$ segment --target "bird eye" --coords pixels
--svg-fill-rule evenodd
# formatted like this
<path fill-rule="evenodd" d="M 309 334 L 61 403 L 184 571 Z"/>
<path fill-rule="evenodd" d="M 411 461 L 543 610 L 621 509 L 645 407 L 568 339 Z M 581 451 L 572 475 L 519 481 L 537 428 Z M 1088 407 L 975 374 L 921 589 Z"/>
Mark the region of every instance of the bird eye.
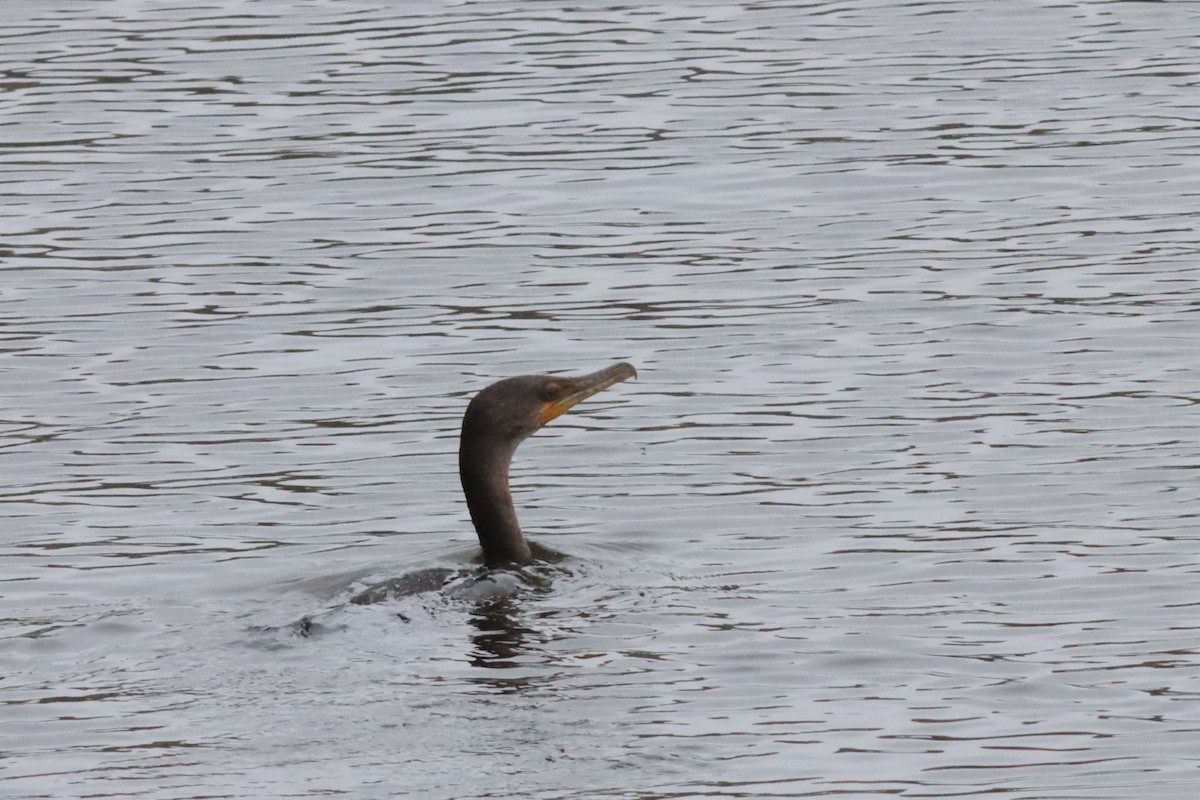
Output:
<path fill-rule="evenodd" d="M 541 393 L 543 401 L 551 401 L 557 399 L 561 394 L 563 390 L 563 386 L 561 382 L 557 381 L 548 381 L 542 386 Z"/>

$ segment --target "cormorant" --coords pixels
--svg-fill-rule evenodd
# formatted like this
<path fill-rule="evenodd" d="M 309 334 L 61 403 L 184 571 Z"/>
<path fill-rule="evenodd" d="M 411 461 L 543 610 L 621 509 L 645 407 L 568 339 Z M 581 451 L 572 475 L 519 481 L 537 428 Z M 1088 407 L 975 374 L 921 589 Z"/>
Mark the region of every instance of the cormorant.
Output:
<path fill-rule="evenodd" d="M 520 528 L 509 487 L 509 469 L 512 456 L 520 443 L 543 426 L 583 400 L 619 382 L 636 376 L 636 370 L 628 363 L 617 364 L 581 377 L 530 375 L 504 379 L 481 390 L 470 402 L 464 416 L 460 438 L 459 469 L 462 486 L 488 569 L 527 565 L 533 560 L 531 549 Z M 383 599 L 437 589 L 458 571 L 435 567 L 370 587 L 352 598 L 352 602 L 362 604 L 376 602 Z"/>

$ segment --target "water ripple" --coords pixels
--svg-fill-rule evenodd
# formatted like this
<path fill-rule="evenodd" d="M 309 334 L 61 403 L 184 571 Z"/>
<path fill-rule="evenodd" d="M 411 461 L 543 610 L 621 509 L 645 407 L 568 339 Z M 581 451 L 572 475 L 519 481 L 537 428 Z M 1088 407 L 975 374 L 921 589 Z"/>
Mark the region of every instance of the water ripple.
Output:
<path fill-rule="evenodd" d="M 1198 53 L 1188 4 L 757 3 L 538 8 L 500 2 L 428 3 L 251 4 L 222 0 L 204 7 L 20 4 L 0 35 L 0 185 L 7 200 L 0 221 L 1 498 L 9 524 L 0 542 L 0 694 L 5 796 L 259 797 L 314 792 L 424 797 L 947 797 L 1004 792 L 1026 798 L 1191 798 L 1195 781 L 1196 606 L 1200 373 L 1195 364 Z M 563 556 L 547 589 L 492 607 L 427 596 L 402 605 L 346 606 L 354 586 L 422 567 L 469 565 L 476 552 L 455 476 L 458 418 L 473 391 L 511 373 L 590 370 L 620 358 L 637 364 L 640 378 L 583 405 L 523 446 L 512 477 L 525 528 Z M 337 620 L 322 636 L 290 637 L 294 620 L 317 611 Z"/>

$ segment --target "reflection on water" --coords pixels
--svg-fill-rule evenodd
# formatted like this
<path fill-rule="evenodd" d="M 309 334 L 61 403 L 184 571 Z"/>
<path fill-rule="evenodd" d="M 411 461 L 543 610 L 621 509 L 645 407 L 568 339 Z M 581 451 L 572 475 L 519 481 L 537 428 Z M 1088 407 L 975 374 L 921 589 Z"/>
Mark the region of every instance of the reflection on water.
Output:
<path fill-rule="evenodd" d="M 499 670 L 518 668 L 522 656 L 528 652 L 526 636 L 535 632 L 524 626 L 520 617 L 521 610 L 518 604 L 509 600 L 483 604 L 475 609 L 470 619 L 470 624 L 475 630 L 472 639 L 474 649 L 471 655 L 471 666 Z M 502 688 L 509 686 L 515 689 L 525 688 L 527 682 L 518 678 L 504 678 L 493 681 L 483 677 L 484 682 Z"/>
<path fill-rule="evenodd" d="M 1196 364 L 1197 51 L 1188 4 L 786 3 L 533 7 L 502 2 L 249 5 L 224 0 L 201 7 L 17 3 L 2 34 L 0 369 L 0 491 L 8 523 L 0 540 L 0 797 L 274 797 L 339 793 L 351 796 L 591 798 L 1013 795 L 1024 798 L 1191 798 L 1195 782 L 1199 371 Z M 497 377 L 536 371 L 584 372 L 619 360 L 636 362 L 641 378 L 555 422 L 519 451 L 513 479 L 524 526 L 542 544 L 565 554 L 548 587 L 482 605 L 436 594 L 372 606 L 347 604 L 354 589 L 420 568 L 469 568 L 478 554 L 454 471 L 458 424 L 468 396 Z M 305 614 L 329 625 L 319 637 L 287 632 Z"/>

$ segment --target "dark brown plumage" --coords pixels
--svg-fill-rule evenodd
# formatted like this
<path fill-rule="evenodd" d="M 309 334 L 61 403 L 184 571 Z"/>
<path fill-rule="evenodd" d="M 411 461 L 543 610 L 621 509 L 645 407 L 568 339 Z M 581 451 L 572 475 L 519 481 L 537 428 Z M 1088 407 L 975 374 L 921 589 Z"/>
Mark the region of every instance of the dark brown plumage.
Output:
<path fill-rule="evenodd" d="M 464 416 L 460 441 L 459 460 L 460 476 L 471 517 L 489 568 L 528 564 L 532 559 L 530 548 L 519 526 L 509 487 L 509 468 L 512 457 L 520 442 L 579 402 L 616 383 L 636 376 L 636 370 L 628 363 L 619 363 L 600 371 L 580 377 L 522 376 L 502 380 L 483 389 L 471 401 Z"/>
<path fill-rule="evenodd" d="M 502 380 L 483 389 L 472 399 L 464 416 L 459 449 L 460 478 L 488 569 L 529 564 L 534 559 L 528 542 L 520 530 L 509 487 L 509 466 L 514 452 L 524 439 L 582 400 L 618 382 L 637 376 L 632 365 L 620 363 L 581 377 L 523 376 Z M 460 571 L 438 566 L 378 583 L 351 597 L 352 604 L 368 604 L 444 588 L 453 583 L 452 595 L 465 598 L 500 597 L 511 591 L 511 585 L 498 583 L 500 576 L 490 573 L 467 576 L 461 584 L 454 584 L 454 579 L 464 577 Z M 310 635 L 318 624 L 306 617 L 297 629 L 301 635 Z"/>

